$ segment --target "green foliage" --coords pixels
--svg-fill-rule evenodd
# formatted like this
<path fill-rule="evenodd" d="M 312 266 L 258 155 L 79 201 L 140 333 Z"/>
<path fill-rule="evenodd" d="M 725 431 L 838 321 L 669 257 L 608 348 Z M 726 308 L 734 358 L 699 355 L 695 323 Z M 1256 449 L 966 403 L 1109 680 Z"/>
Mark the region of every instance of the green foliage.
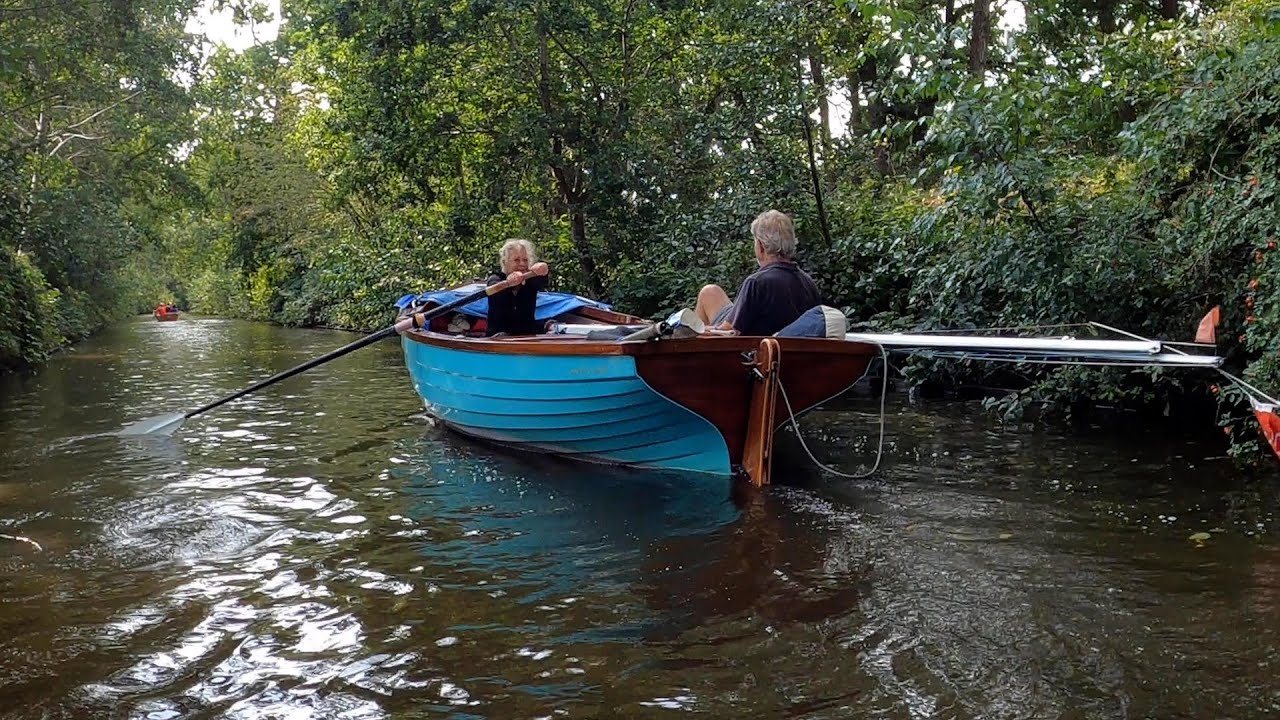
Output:
<path fill-rule="evenodd" d="M 53 319 L 58 291 L 49 288 L 43 276 L 26 255 L 17 254 L 0 244 L 0 306 L 6 310 L 0 314 L 0 369 L 11 369 L 26 363 L 42 360 L 62 340 Z"/>
<path fill-rule="evenodd" d="M 846 314 L 852 321 L 864 323 L 869 328 L 902 329 L 910 316 L 908 301 L 918 273 L 925 270 L 930 257 L 930 245 L 916 229 L 917 222 L 937 198 L 932 192 L 919 190 L 906 184 L 888 184 L 866 181 L 832 199 L 834 243 L 829 252 L 811 255 L 807 266 L 817 282 L 834 299 L 839 299 Z"/>
<path fill-rule="evenodd" d="M 0 367 L 15 368 L 38 362 L 63 343 L 85 336 L 115 318 L 152 307 L 162 289 L 154 253 L 158 239 L 152 231 L 155 217 L 184 196 L 184 181 L 173 161 L 173 148 L 188 138 L 190 99 L 175 77 L 192 71 L 193 52 L 181 26 L 194 5 L 188 0 L 139 0 L 125 4 L 78 2 L 28 3 L 0 10 L 0 202 Z"/>
<path fill-rule="evenodd" d="M 1134 128 L 1132 143 L 1141 148 L 1151 201 L 1168 211 L 1157 233 L 1163 241 L 1179 244 L 1185 254 L 1175 268 L 1175 282 L 1200 291 L 1223 306 L 1225 342 L 1248 379 L 1265 388 L 1276 389 L 1280 376 L 1276 350 L 1280 343 L 1280 268 L 1274 254 L 1280 229 L 1280 211 L 1275 203 L 1280 184 L 1280 65 L 1280 13 L 1262 4 L 1244 4 L 1233 8 L 1202 34 L 1202 47 L 1186 75 L 1180 92 Z M 1236 387 L 1219 392 L 1220 422 L 1233 442 L 1233 454 L 1256 458 L 1257 437 L 1247 405 Z"/>
<path fill-rule="evenodd" d="M 1118 131 L 1108 116 L 1117 109 L 1095 85 L 1074 78 L 1018 77 L 998 86 L 970 85 L 932 125 L 928 142 L 935 161 L 922 169 L 921 180 L 936 182 L 941 202 L 920 216 L 913 241 L 929 255 L 912 281 L 908 314 L 923 326 L 991 327 L 1098 321 L 1152 336 L 1186 339 L 1200 316 L 1217 302 L 1224 306 L 1223 351 L 1266 388 L 1278 381 L 1275 354 L 1280 326 L 1270 252 L 1280 223 L 1273 198 L 1277 181 L 1280 51 L 1275 20 L 1233 9 L 1233 24 L 1169 32 L 1147 39 L 1134 34 L 1116 40 L 1128 53 L 1109 78 L 1131 75 L 1123 84 L 1125 102 L 1147 108 Z M 999 405 L 1010 414 L 1034 400 L 1070 407 L 1081 398 L 1128 407 L 1167 407 L 1178 395 L 1205 393 L 1203 381 L 1186 375 L 1073 369 L 1025 375 L 1036 382 Z M 1254 425 L 1244 421 L 1239 392 L 1222 392 L 1223 424 L 1236 441 L 1253 443 Z M 1092 98 L 1091 115 L 1066 111 L 1081 98 Z M 1177 45 L 1178 62 L 1164 62 Z M 946 369 L 972 376 L 973 368 Z"/>

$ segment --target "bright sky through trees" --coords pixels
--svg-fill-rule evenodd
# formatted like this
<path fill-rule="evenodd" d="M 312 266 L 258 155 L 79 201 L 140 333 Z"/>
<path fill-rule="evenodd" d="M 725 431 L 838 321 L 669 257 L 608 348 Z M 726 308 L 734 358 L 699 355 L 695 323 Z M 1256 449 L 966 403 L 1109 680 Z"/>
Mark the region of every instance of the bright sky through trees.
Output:
<path fill-rule="evenodd" d="M 234 21 L 232 8 L 227 7 L 215 12 L 212 2 L 206 2 L 194 16 L 187 22 L 186 31 L 195 34 L 203 33 L 212 43 L 221 43 L 237 50 L 242 50 L 259 42 L 274 40 L 278 31 L 280 8 L 280 0 L 265 0 L 271 15 L 271 21 L 264 24 L 239 25 Z"/>

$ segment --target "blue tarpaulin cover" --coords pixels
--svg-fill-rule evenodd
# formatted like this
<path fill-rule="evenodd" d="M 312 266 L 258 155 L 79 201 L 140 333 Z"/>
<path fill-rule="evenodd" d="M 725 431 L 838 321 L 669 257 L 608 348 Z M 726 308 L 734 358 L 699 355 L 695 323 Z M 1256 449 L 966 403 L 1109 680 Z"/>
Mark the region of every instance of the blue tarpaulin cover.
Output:
<path fill-rule="evenodd" d="M 535 309 L 535 320 L 547 320 L 583 307 L 592 307 L 610 310 L 610 305 L 573 294 L 545 291 L 538 293 Z M 407 294 L 398 299 L 395 304 L 401 310 L 415 303 L 433 302 L 442 305 L 462 298 L 483 288 L 482 284 L 477 283 L 453 289 L 423 293 L 419 295 Z M 486 297 L 458 308 L 457 312 L 474 317 L 487 317 L 488 304 Z"/>

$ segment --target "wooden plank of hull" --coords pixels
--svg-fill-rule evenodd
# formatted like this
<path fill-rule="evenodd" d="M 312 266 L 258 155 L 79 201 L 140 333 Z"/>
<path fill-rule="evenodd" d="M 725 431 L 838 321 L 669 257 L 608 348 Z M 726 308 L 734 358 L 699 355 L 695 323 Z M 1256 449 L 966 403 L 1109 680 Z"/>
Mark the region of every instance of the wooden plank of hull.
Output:
<path fill-rule="evenodd" d="M 626 314 L 601 308 L 588 306 L 576 309 L 574 314 L 602 324 L 641 325 L 650 324 L 647 320 Z"/>
<path fill-rule="evenodd" d="M 433 414 L 465 434 L 595 461 L 722 473 L 743 463 L 751 401 L 755 383 L 742 353 L 757 351 L 763 338 L 720 336 L 642 343 L 592 341 L 572 335 L 477 339 L 414 330 L 403 335 L 407 362 L 416 387 Z M 797 414 L 843 392 L 863 376 L 878 349 L 866 344 L 817 339 L 777 338 L 781 359 L 778 378 Z M 724 446 L 712 463 L 702 454 L 718 435 Z M 774 430 L 788 419 L 784 409 L 774 415 Z"/>

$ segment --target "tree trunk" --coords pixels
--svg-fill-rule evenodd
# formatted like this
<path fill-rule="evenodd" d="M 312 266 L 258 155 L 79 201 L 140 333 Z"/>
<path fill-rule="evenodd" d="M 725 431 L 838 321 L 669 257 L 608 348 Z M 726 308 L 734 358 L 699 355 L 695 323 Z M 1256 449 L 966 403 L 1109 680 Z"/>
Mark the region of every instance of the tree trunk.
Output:
<path fill-rule="evenodd" d="M 980 79 L 984 77 L 988 64 L 988 55 L 991 31 L 990 0 L 974 0 L 971 34 L 969 49 L 969 71 L 972 76 Z"/>
<path fill-rule="evenodd" d="M 831 156 L 832 134 L 831 130 L 830 105 L 822 60 L 819 53 L 816 49 L 810 52 L 808 59 L 810 73 L 817 96 L 820 125 L 820 133 L 819 133 L 821 152 L 825 163 Z"/>
<path fill-rule="evenodd" d="M 1098 30 L 1104 34 L 1109 34 L 1113 33 L 1117 30 L 1115 11 L 1115 0 L 1098 0 Z"/>
<path fill-rule="evenodd" d="M 872 129 L 882 127 L 888 119 L 888 109 L 881 96 L 868 101 L 865 128 Z M 858 70 L 858 78 L 861 87 L 867 88 L 869 93 L 878 81 L 878 65 L 874 56 L 870 56 Z M 892 172 L 887 146 L 881 143 L 876 145 L 873 151 L 873 163 L 878 173 L 883 176 L 889 176 Z"/>
<path fill-rule="evenodd" d="M 566 158 L 566 141 L 561 127 L 546 127 L 550 141 L 548 167 L 555 181 L 557 193 L 570 217 L 571 239 L 591 290 L 598 297 L 603 296 L 604 290 L 586 232 L 586 222 L 583 204 L 586 194 L 583 185 L 584 174 L 573 160 Z M 551 78 L 548 39 L 543 31 L 540 36 L 538 92 L 540 105 L 545 118 L 555 117 L 551 92 Z"/>
<path fill-rule="evenodd" d="M 1160 14 L 1163 19 L 1168 20 L 1174 20 L 1178 18 L 1180 11 L 1178 0 L 1160 0 Z"/>
<path fill-rule="evenodd" d="M 596 298 L 603 298 L 605 291 L 587 238 L 585 214 L 580 205 L 575 203 L 570 205 L 571 237 L 573 245 L 578 252 L 580 262 L 585 273 L 591 290 Z"/>
<path fill-rule="evenodd" d="M 34 211 L 35 200 L 41 188 L 43 180 L 42 174 L 43 166 L 46 160 L 45 151 L 50 128 L 50 121 L 42 107 L 38 114 L 34 130 L 33 148 L 30 161 L 31 175 L 26 193 L 19 197 L 19 211 L 22 218 L 15 244 L 16 250 L 20 252 L 28 248 L 29 234 L 31 226 L 31 217 Z"/>
<path fill-rule="evenodd" d="M 867 127 L 874 129 L 880 127 L 885 123 L 887 116 L 887 108 L 882 98 L 878 98 L 874 100 L 869 100 L 867 108 Z M 858 76 L 861 87 L 870 91 L 876 84 L 878 80 L 878 67 L 876 58 L 872 56 L 867 59 L 859 69 Z"/>
<path fill-rule="evenodd" d="M 847 130 L 850 135 L 858 134 L 865 129 L 865 122 L 861 105 L 861 84 L 856 73 L 850 72 L 847 77 L 848 95 L 850 106 L 850 112 L 847 124 Z"/>
<path fill-rule="evenodd" d="M 751 119 L 756 117 L 745 96 L 741 89 L 736 88 L 732 91 L 735 105 L 743 115 L 753 149 L 757 152 L 766 153 L 767 144 L 756 123 Z"/>
<path fill-rule="evenodd" d="M 810 174 L 820 230 L 823 237 L 825 249 L 831 248 L 832 243 L 824 200 L 823 184 L 816 161 L 815 152 L 811 122 L 806 110 L 802 108 L 801 122 L 806 144 Z"/>
<path fill-rule="evenodd" d="M 820 228 L 826 248 L 830 248 L 832 244 L 826 213 L 823 188 L 824 182 L 817 163 L 811 119 L 808 106 L 804 101 L 804 88 L 803 77 L 799 67 L 797 67 L 798 97 L 800 101 L 800 121 L 806 145 L 809 168 L 815 202 Z M 810 62 L 813 63 L 813 57 L 810 55 Z"/>

